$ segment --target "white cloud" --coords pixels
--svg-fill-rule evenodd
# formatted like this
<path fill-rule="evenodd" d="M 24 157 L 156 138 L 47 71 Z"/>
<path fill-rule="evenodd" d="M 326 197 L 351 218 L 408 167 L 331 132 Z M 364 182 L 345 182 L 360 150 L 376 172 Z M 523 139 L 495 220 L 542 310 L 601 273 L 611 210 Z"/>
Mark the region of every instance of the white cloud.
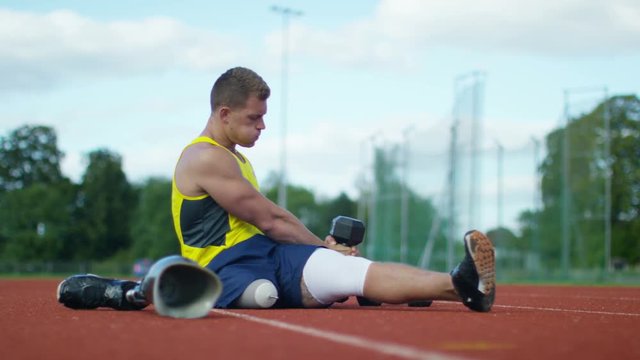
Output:
<path fill-rule="evenodd" d="M 287 143 L 287 171 L 289 182 L 295 184 L 303 184 L 318 191 L 319 195 L 335 196 L 341 191 L 347 191 L 355 195 L 355 177 L 362 169 L 363 143 L 368 135 L 363 129 L 355 125 L 342 124 L 338 127 L 333 123 L 326 121 L 319 121 L 314 123 L 308 131 L 302 132 L 289 132 Z M 278 134 L 270 134 L 264 133 L 255 148 L 242 150 L 251 160 L 260 181 L 264 181 L 268 172 L 273 171 L 279 172 L 281 162 L 281 139 Z"/>
<path fill-rule="evenodd" d="M 415 0 L 385 1 L 380 5 L 378 14 L 382 25 L 396 38 L 407 39 L 423 44 L 516 52 L 523 52 L 544 55 L 605 55 L 613 53 L 639 52 L 640 44 L 637 40 L 640 33 L 639 23 L 634 21 L 640 13 L 640 2 L 627 0 L 510 1 L 506 0 L 482 0 L 478 1 L 456 0 L 444 2 L 426 2 Z"/>
<path fill-rule="evenodd" d="M 162 17 L 152 17 L 135 21 L 100 22 L 67 10 L 59 10 L 44 14 L 40 14 L 0 9 L 0 64 L 2 80 L 0 90 L 21 88 L 28 89 L 51 86 L 83 76 L 93 77 L 158 72 L 176 68 L 207 69 L 231 63 L 239 57 L 239 46 L 226 46 L 232 43 L 230 38 L 191 27 L 170 18 Z"/>
<path fill-rule="evenodd" d="M 392 69 L 414 69 L 423 63 L 423 56 L 433 49 L 441 47 L 489 52 L 520 53 L 551 56 L 638 54 L 640 47 L 640 3 L 633 0 L 574 0 L 560 1 L 460 0 L 438 1 L 404 0 L 381 0 L 374 13 L 354 20 L 337 28 L 312 27 L 303 21 L 292 21 L 291 26 L 291 52 L 320 61 L 352 66 L 382 66 Z M 156 73 L 176 68 L 207 69 L 230 65 L 241 59 L 259 59 L 250 51 L 266 52 L 272 56 L 268 64 L 279 64 L 282 35 L 279 30 L 267 35 L 265 48 L 247 45 L 225 33 L 217 33 L 194 27 L 170 17 L 154 17 L 125 21 L 99 21 L 68 10 L 58 10 L 42 14 L 4 9 L 0 9 L 0 90 L 21 88 L 30 89 L 48 87 L 80 78 L 108 77 L 146 73 Z"/>
<path fill-rule="evenodd" d="M 419 57 L 423 52 L 440 47 L 494 52 L 551 56 L 603 56 L 633 54 L 640 53 L 640 2 L 633 0 L 569 0 L 563 1 L 549 0 L 527 1 L 497 0 L 460 0 L 438 1 L 408 0 L 382 0 L 373 15 L 353 21 L 337 29 L 312 28 L 299 21 L 291 23 L 291 51 L 314 58 L 326 59 L 337 64 L 363 66 L 390 65 L 410 67 L 420 64 Z M 272 33 L 267 38 L 267 48 L 272 50 L 274 55 L 281 49 L 281 33 Z"/>
<path fill-rule="evenodd" d="M 422 57 L 431 49 L 440 47 L 557 56 L 639 53 L 640 44 L 640 3 L 631 0 L 537 1 L 477 0 L 422 1 L 418 0 L 382 0 L 374 13 L 353 20 L 338 28 L 312 27 L 303 20 L 291 22 L 291 52 L 319 61 L 352 66 L 384 66 L 393 69 L 424 65 Z M 141 73 L 159 73 L 176 68 L 208 69 L 231 65 L 235 61 L 257 61 L 267 68 L 270 62 L 277 71 L 280 65 L 281 33 L 275 32 L 267 36 L 266 49 L 274 58 L 258 56 L 265 48 L 248 43 L 249 39 L 234 41 L 226 35 L 189 26 L 186 22 L 166 17 L 155 17 L 126 21 L 99 21 L 65 10 L 41 14 L 0 9 L 0 89 L 34 88 L 97 77 L 122 78 Z M 400 141 L 402 133 L 390 134 L 388 119 L 367 120 L 367 134 L 359 134 L 357 128 L 343 127 L 336 131 L 335 120 L 314 119 L 315 127 L 304 133 L 290 133 L 289 160 L 292 182 L 305 184 L 329 193 L 353 187 L 354 175 L 363 166 L 360 155 L 362 143 L 379 129 L 381 137 Z M 102 137 L 124 155 L 126 172 L 133 180 L 164 170 L 169 175 L 174 166 L 175 156 L 202 124 L 197 123 L 197 129 L 179 133 L 173 128 L 157 134 L 137 148 L 132 145 L 107 136 Z M 488 148 L 493 148 L 497 139 L 507 148 L 531 142 L 531 136 L 541 137 L 556 124 L 554 119 L 526 122 L 486 118 L 483 135 Z M 75 113 L 55 124 L 60 131 L 62 140 L 75 145 L 69 151 L 64 173 L 79 173 L 84 169 L 77 149 L 85 151 L 95 144 L 77 144 L 85 127 L 71 122 L 75 119 L 93 119 L 93 114 L 81 113 L 87 104 L 65 105 Z M 262 139 L 256 149 L 248 152 L 263 181 L 268 170 L 278 170 L 280 141 L 276 130 Z M 448 121 L 439 120 L 434 128 L 425 130 L 429 137 L 419 138 L 426 151 L 447 153 L 449 132 Z M 27 120 L 50 123 L 50 113 L 37 108 L 47 108 L 47 101 L 41 101 L 26 114 L 4 114 L 3 125 L 23 123 Z M 131 132 L 140 139 L 149 137 L 149 129 L 137 130 L 132 123 Z M 106 129 L 91 122 L 89 131 L 105 135 Z M 116 107 L 112 118 L 132 119 L 117 113 L 131 113 Z M 182 119 L 193 114 L 181 109 L 173 118 Z M 299 76 L 305 80 L 304 73 L 316 71 L 313 67 L 305 67 Z M 410 115 L 395 118 L 424 118 L 407 109 Z M 395 124 L 391 127 L 402 130 L 411 124 Z M 303 67 L 305 63 L 297 58 L 291 65 Z M 279 92 L 279 81 L 272 85 Z M 397 92 L 403 92 L 401 82 Z"/>
<path fill-rule="evenodd" d="M 484 139 L 483 148 L 495 148 L 498 141 L 504 148 L 516 148 L 533 145 L 534 140 L 544 143 L 545 136 L 559 126 L 558 121 L 541 119 L 527 122 L 503 118 L 499 119 L 494 118 L 490 119 L 485 119 L 483 124 L 482 135 Z"/>

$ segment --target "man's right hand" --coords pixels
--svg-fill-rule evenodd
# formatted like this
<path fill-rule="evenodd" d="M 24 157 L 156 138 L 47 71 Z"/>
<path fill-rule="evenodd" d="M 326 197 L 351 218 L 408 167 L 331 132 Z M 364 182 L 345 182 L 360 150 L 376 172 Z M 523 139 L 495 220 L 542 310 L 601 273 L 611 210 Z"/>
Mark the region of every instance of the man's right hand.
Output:
<path fill-rule="evenodd" d="M 338 251 L 344 255 L 353 256 L 359 256 L 359 251 L 356 246 L 351 247 L 340 244 L 338 244 L 334 237 L 330 235 L 326 235 L 324 242 L 326 247 L 332 250 Z"/>

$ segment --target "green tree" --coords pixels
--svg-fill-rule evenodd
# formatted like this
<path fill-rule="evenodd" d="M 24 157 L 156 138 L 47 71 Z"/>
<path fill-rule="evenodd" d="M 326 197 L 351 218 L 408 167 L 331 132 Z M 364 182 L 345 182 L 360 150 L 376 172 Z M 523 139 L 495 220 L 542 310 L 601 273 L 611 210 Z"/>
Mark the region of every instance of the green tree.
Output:
<path fill-rule="evenodd" d="M 64 154 L 57 148 L 57 135 L 52 127 L 25 125 L 11 132 L 8 137 L 0 138 L 0 192 L 24 188 L 36 183 L 52 184 L 63 179 L 60 166 Z"/>
<path fill-rule="evenodd" d="M 171 181 L 163 178 L 150 178 L 143 184 L 139 190 L 139 200 L 133 216 L 132 227 L 132 255 L 136 258 L 145 258 L 158 259 L 167 255 L 176 254 L 180 252 L 178 241 L 176 237 L 171 214 Z"/>
<path fill-rule="evenodd" d="M 397 160 L 399 148 L 395 146 L 390 148 L 376 147 L 374 153 L 373 181 L 375 185 L 371 194 L 373 206 L 367 214 L 367 242 L 364 246 L 366 256 L 377 260 L 392 261 L 400 261 L 400 235 L 401 197 L 402 185 L 398 171 Z"/>
<path fill-rule="evenodd" d="M 319 208 L 313 191 L 305 187 L 292 184 L 287 184 L 287 210 L 300 219 L 303 224 L 313 232 L 318 228 L 319 214 Z M 262 191 L 265 196 L 273 202 L 277 202 L 279 183 L 279 175 L 272 173 L 268 176 Z"/>
<path fill-rule="evenodd" d="M 612 150 L 611 154 L 612 174 L 612 208 L 611 217 L 613 230 L 612 243 L 612 256 L 626 260 L 634 265 L 640 263 L 640 203 L 640 100 L 635 96 L 622 96 L 612 98 L 605 106 L 601 105 L 596 111 L 609 111 L 611 123 Z"/>
<path fill-rule="evenodd" d="M 499 267 L 512 268 L 524 268 L 524 258 L 525 250 L 529 248 L 528 244 L 525 243 L 513 233 L 509 228 L 499 227 L 488 231 L 486 234 L 492 241 L 496 249 L 497 261 Z"/>
<path fill-rule="evenodd" d="M 75 185 L 68 181 L 60 181 L 54 184 L 35 183 L 30 186 L 8 192 L 2 198 L 0 209 L 0 237 L 4 239 L 1 250 L 2 258 L 14 260 L 55 260 L 72 258 L 75 250 L 72 235 L 74 206 L 77 190 Z"/>
<path fill-rule="evenodd" d="M 60 165 L 63 155 L 57 146 L 57 135 L 51 127 L 25 125 L 11 132 L 9 136 L 0 139 L 0 249 L 2 257 L 15 260 L 23 260 L 69 258 L 72 253 L 71 239 L 69 235 L 75 202 L 76 188 L 69 180 L 62 176 Z"/>
<path fill-rule="evenodd" d="M 318 215 L 317 228 L 311 230 L 315 233 L 322 239 L 327 235 L 331 225 L 332 220 L 337 216 L 341 215 L 356 218 L 357 216 L 357 203 L 348 197 L 350 196 L 343 192 L 334 198 L 329 198 L 318 202 L 318 208 L 319 210 Z"/>
<path fill-rule="evenodd" d="M 419 265 L 420 261 L 433 226 L 438 223 L 436 218 L 439 214 L 433 204 L 431 199 L 421 197 L 416 191 L 403 184 L 398 167 L 399 147 L 384 148 L 380 147 L 375 149 L 374 156 L 374 182 L 373 193 L 364 193 L 364 197 L 369 197 L 374 203 L 373 207 L 368 208 L 366 216 L 368 233 L 366 241 L 374 243 L 363 245 L 366 250 L 371 249 L 371 253 L 366 253 L 366 256 L 374 259 L 388 261 L 401 261 L 401 227 L 406 225 L 407 233 L 407 255 L 405 261 L 414 265 Z M 434 245 L 430 254 L 431 262 L 429 268 L 443 270 L 445 266 L 445 248 L 446 244 L 444 232 L 447 219 L 439 219 L 440 226 L 434 234 Z M 407 218 L 403 220 L 403 206 L 407 209 Z M 403 197 L 407 203 L 403 204 Z"/>
<path fill-rule="evenodd" d="M 81 239 L 78 249 L 78 255 L 83 258 L 96 259 L 103 259 L 112 255 L 118 251 L 128 248 L 131 243 L 131 215 L 137 201 L 135 191 L 127 180 L 122 168 L 122 161 L 121 156 L 106 149 L 97 149 L 88 154 L 88 165 L 81 184 L 78 205 L 78 224 L 76 236 Z"/>
<path fill-rule="evenodd" d="M 634 96 L 615 96 L 601 103 L 590 112 L 571 120 L 567 126 L 551 132 L 547 137 L 547 155 L 541 166 L 543 209 L 538 213 L 528 212 L 522 216 L 523 236 L 540 238 L 540 258 L 549 267 L 557 267 L 560 263 L 563 221 L 569 223 L 571 265 L 581 267 L 599 267 L 603 266 L 604 248 L 605 181 L 609 164 L 612 171 L 612 208 L 610 220 L 612 224 L 612 255 L 637 264 L 640 260 L 640 240 L 637 236 L 640 225 L 640 100 Z M 563 217 L 565 204 L 569 205 L 569 219 Z M 610 134 L 606 133 L 605 121 L 608 117 L 610 125 Z M 610 156 L 606 151 L 607 135 L 610 140 Z M 565 160 L 565 149 L 570 150 Z"/>
<path fill-rule="evenodd" d="M 327 235 L 330 228 L 332 219 L 338 215 L 342 215 L 356 217 L 356 203 L 343 193 L 334 199 L 318 200 L 313 190 L 293 184 L 287 184 L 288 200 L 287 209 L 302 221 L 309 230 L 322 239 Z M 275 202 L 277 201 L 278 190 L 279 186 L 279 175 L 275 173 L 270 173 L 263 187 L 263 191 L 266 197 Z"/>

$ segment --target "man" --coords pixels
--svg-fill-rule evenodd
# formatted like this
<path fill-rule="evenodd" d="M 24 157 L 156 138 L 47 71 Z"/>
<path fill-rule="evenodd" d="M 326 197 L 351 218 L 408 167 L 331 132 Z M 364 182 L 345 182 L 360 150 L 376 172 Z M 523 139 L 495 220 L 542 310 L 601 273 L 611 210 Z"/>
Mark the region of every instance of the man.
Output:
<path fill-rule="evenodd" d="M 461 301 L 474 311 L 490 311 L 495 295 L 495 273 L 494 250 L 490 240 L 479 231 L 470 231 L 464 237 L 466 257 L 450 274 L 427 271 L 401 264 L 373 262 L 358 255 L 357 249 L 339 245 L 330 235 L 322 240 L 309 231 L 294 215 L 270 201 L 260 193 L 250 162 L 236 147 L 253 147 L 265 127 L 265 118 L 270 89 L 260 76 L 251 70 L 239 67 L 227 71 L 217 79 L 211 92 L 211 114 L 199 137 L 185 148 L 176 166 L 173 180 L 172 207 L 175 228 L 180 242 L 182 255 L 215 272 L 223 282 L 223 292 L 215 307 L 241 307 L 237 300 L 255 280 L 267 279 L 276 287 L 279 307 L 325 307 L 348 296 L 363 296 L 374 301 L 396 304 L 424 300 Z M 82 308 L 85 301 L 73 290 L 74 281 L 70 278 L 60 284 L 58 297 L 62 303 Z M 123 296 L 118 301 L 104 302 L 97 305 L 123 309 L 130 308 Z M 107 280 L 94 280 L 97 293 L 106 292 Z M 108 286 L 123 288 L 119 295 L 136 284 L 118 282 Z"/>

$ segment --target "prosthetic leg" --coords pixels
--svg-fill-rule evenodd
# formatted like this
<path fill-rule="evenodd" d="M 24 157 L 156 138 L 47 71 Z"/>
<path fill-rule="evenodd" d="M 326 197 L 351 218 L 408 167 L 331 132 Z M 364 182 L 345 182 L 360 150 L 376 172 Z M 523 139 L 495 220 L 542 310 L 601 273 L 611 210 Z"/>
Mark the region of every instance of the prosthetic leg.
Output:
<path fill-rule="evenodd" d="M 65 306 L 74 309 L 92 309 L 100 307 L 107 307 L 119 310 L 139 310 L 153 303 L 156 312 L 160 315 L 177 318 L 196 318 L 206 316 L 215 304 L 222 291 L 222 284 L 218 277 L 211 271 L 185 258 L 176 255 L 163 258 L 152 265 L 148 272 L 140 282 L 112 279 L 90 274 L 71 276 L 61 282 L 57 289 L 57 300 Z"/>

